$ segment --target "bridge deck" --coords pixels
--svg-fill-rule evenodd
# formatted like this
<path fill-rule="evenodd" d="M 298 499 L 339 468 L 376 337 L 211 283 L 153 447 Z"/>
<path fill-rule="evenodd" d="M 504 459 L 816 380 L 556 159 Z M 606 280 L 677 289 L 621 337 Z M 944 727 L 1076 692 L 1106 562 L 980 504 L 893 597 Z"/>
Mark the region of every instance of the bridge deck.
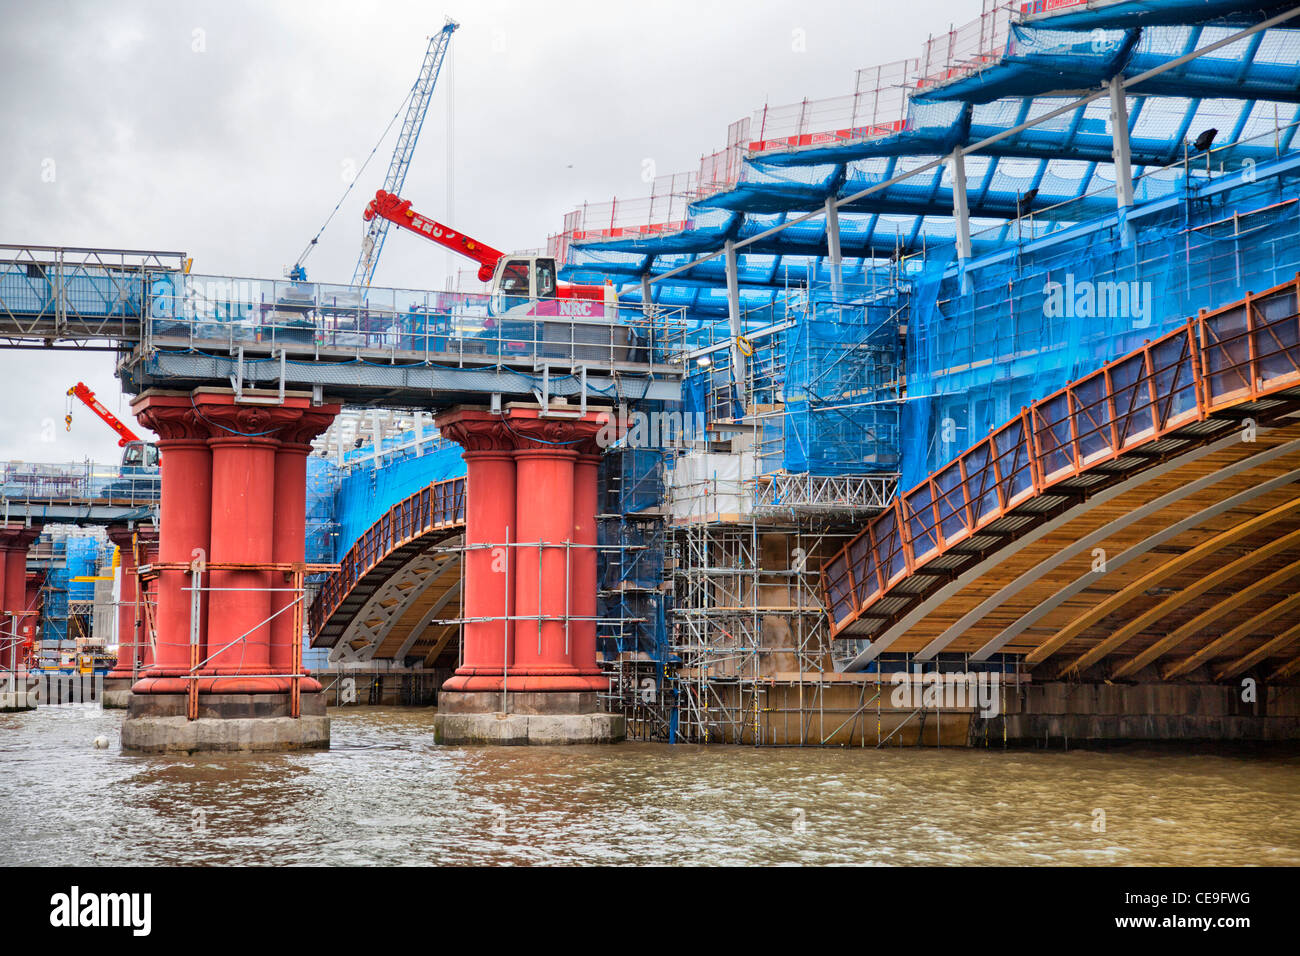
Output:
<path fill-rule="evenodd" d="M 682 365 L 669 361 L 667 329 L 680 317 L 663 311 L 650 321 L 637 312 L 606 313 L 602 303 L 562 300 L 538 302 L 538 316 L 491 316 L 487 295 L 186 274 L 183 254 L 0 245 L 0 338 L 20 346 L 99 342 L 131 350 L 120 371 L 127 388 L 189 388 L 210 384 L 283 382 L 288 389 L 318 387 L 343 400 L 417 405 L 436 395 L 443 405 L 488 393 L 530 396 L 536 387 L 552 395 L 679 399 Z"/>
<path fill-rule="evenodd" d="M 0 466 L 0 515 L 5 522 L 26 521 L 90 524 L 111 524 L 148 519 L 157 512 L 160 494 L 160 473 L 91 463 L 43 464 L 14 461 Z"/>

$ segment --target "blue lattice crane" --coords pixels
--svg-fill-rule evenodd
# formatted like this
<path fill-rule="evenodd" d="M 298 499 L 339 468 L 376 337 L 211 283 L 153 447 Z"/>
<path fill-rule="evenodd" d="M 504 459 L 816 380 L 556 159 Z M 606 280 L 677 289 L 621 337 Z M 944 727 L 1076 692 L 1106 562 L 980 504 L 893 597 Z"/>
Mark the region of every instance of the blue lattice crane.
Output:
<path fill-rule="evenodd" d="M 382 188 L 388 193 L 400 195 L 436 83 L 453 33 L 459 25 L 448 17 L 445 24 L 438 33 L 431 37 L 418 78 L 413 88 L 402 125 Z M 370 284 L 381 254 L 389 223 L 386 219 L 376 217 L 369 222 L 351 284 L 365 286 Z"/>

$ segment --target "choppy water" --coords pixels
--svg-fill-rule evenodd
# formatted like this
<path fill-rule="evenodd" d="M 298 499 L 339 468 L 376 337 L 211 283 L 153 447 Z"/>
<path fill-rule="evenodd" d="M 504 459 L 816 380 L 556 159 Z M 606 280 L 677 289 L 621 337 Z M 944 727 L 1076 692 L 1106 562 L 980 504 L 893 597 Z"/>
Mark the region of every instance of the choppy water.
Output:
<path fill-rule="evenodd" d="M 122 755 L 117 748 L 121 712 L 73 705 L 0 716 L 0 843 L 7 863 L 28 864 L 542 864 L 824 864 L 1300 864 L 1300 756 L 1234 756 L 1156 751 L 764 750 L 631 743 L 605 748 L 446 748 L 434 744 L 430 709 L 352 709 L 333 711 L 333 748 L 327 753 L 258 756 L 148 757 Z M 92 749 L 97 734 L 112 738 L 110 750 Z M 1105 811 L 1105 833 L 1094 831 L 1097 809 Z"/>

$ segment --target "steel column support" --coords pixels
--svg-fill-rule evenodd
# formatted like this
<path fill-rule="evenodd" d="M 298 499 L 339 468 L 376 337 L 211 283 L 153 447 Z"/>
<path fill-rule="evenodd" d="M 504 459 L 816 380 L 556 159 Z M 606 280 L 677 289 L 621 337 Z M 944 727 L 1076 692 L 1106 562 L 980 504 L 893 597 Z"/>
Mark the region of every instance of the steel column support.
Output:
<path fill-rule="evenodd" d="M 1132 167 L 1129 134 L 1129 121 L 1126 98 L 1121 76 L 1117 75 L 1109 80 L 1108 85 L 1110 100 L 1110 114 L 1112 134 L 1112 153 L 1115 169 L 1117 206 L 1123 210 L 1133 205 L 1133 196 Z"/>
<path fill-rule="evenodd" d="M 966 267 L 972 255 L 968 202 L 963 150 L 959 147 L 953 150 L 947 160 L 952 178 L 953 212 L 956 246 L 961 287 L 963 295 L 971 290 L 966 271 Z"/>
<path fill-rule="evenodd" d="M 837 301 L 841 297 L 843 280 L 842 275 L 842 261 L 838 212 L 835 196 L 829 196 L 825 202 L 826 214 L 826 230 L 831 281 L 832 295 Z"/>
<path fill-rule="evenodd" d="M 733 240 L 727 240 L 724 246 L 729 328 L 731 339 L 730 349 L 732 373 L 738 400 L 743 407 L 747 407 L 748 403 L 746 384 L 746 357 L 741 348 L 740 342 L 743 335 L 738 280 L 738 268 L 735 244 Z"/>
<path fill-rule="evenodd" d="M 1107 84 L 1110 100 L 1110 114 L 1112 137 L 1112 154 L 1115 172 L 1116 196 L 1122 242 L 1126 246 L 1131 245 L 1134 239 L 1133 230 L 1127 220 L 1127 212 L 1133 205 L 1134 197 L 1127 103 L 1122 76 L 1116 75 L 1109 80 Z"/>
<path fill-rule="evenodd" d="M 956 231 L 956 246 L 959 259 L 964 263 L 971 258 L 971 241 L 964 158 L 961 148 L 953 149 L 948 159 L 949 167 L 952 178 L 953 214 Z"/>

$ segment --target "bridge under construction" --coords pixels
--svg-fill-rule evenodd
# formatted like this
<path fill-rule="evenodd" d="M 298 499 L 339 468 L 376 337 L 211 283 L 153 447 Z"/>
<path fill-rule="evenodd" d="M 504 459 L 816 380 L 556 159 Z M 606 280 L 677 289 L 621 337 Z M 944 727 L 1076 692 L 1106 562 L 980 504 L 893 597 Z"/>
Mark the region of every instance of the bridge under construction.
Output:
<path fill-rule="evenodd" d="M 352 284 L 308 282 L 301 260 L 286 280 L 193 274 L 186 253 L 0 245 L 0 338 L 19 348 L 100 347 L 113 354 L 136 421 L 157 433 L 162 475 L 124 466 L 104 478 L 11 464 L 4 486 L 4 668 L 21 674 L 47 632 L 33 545 L 45 525 L 103 524 L 120 550 L 102 626 L 120 652 L 111 675 L 129 711 L 123 746 L 144 751 L 327 746 L 326 703 L 435 703 L 444 742 L 555 743 L 638 739 L 775 746 L 988 746 L 1154 740 L 1295 741 L 1300 730 L 1300 354 L 1300 7 L 1266 0 L 984 0 L 972 22 L 936 34 L 913 58 L 858 69 L 844 95 L 755 108 L 692 170 L 657 178 L 645 194 L 571 210 L 543 249 L 505 254 L 418 214 L 400 196 L 410 152 L 398 158 L 366 215 L 371 235 Z M 482 292 L 392 289 L 369 284 L 389 223 L 477 261 Z M 420 80 L 431 88 L 454 23 L 432 42 Z"/>

